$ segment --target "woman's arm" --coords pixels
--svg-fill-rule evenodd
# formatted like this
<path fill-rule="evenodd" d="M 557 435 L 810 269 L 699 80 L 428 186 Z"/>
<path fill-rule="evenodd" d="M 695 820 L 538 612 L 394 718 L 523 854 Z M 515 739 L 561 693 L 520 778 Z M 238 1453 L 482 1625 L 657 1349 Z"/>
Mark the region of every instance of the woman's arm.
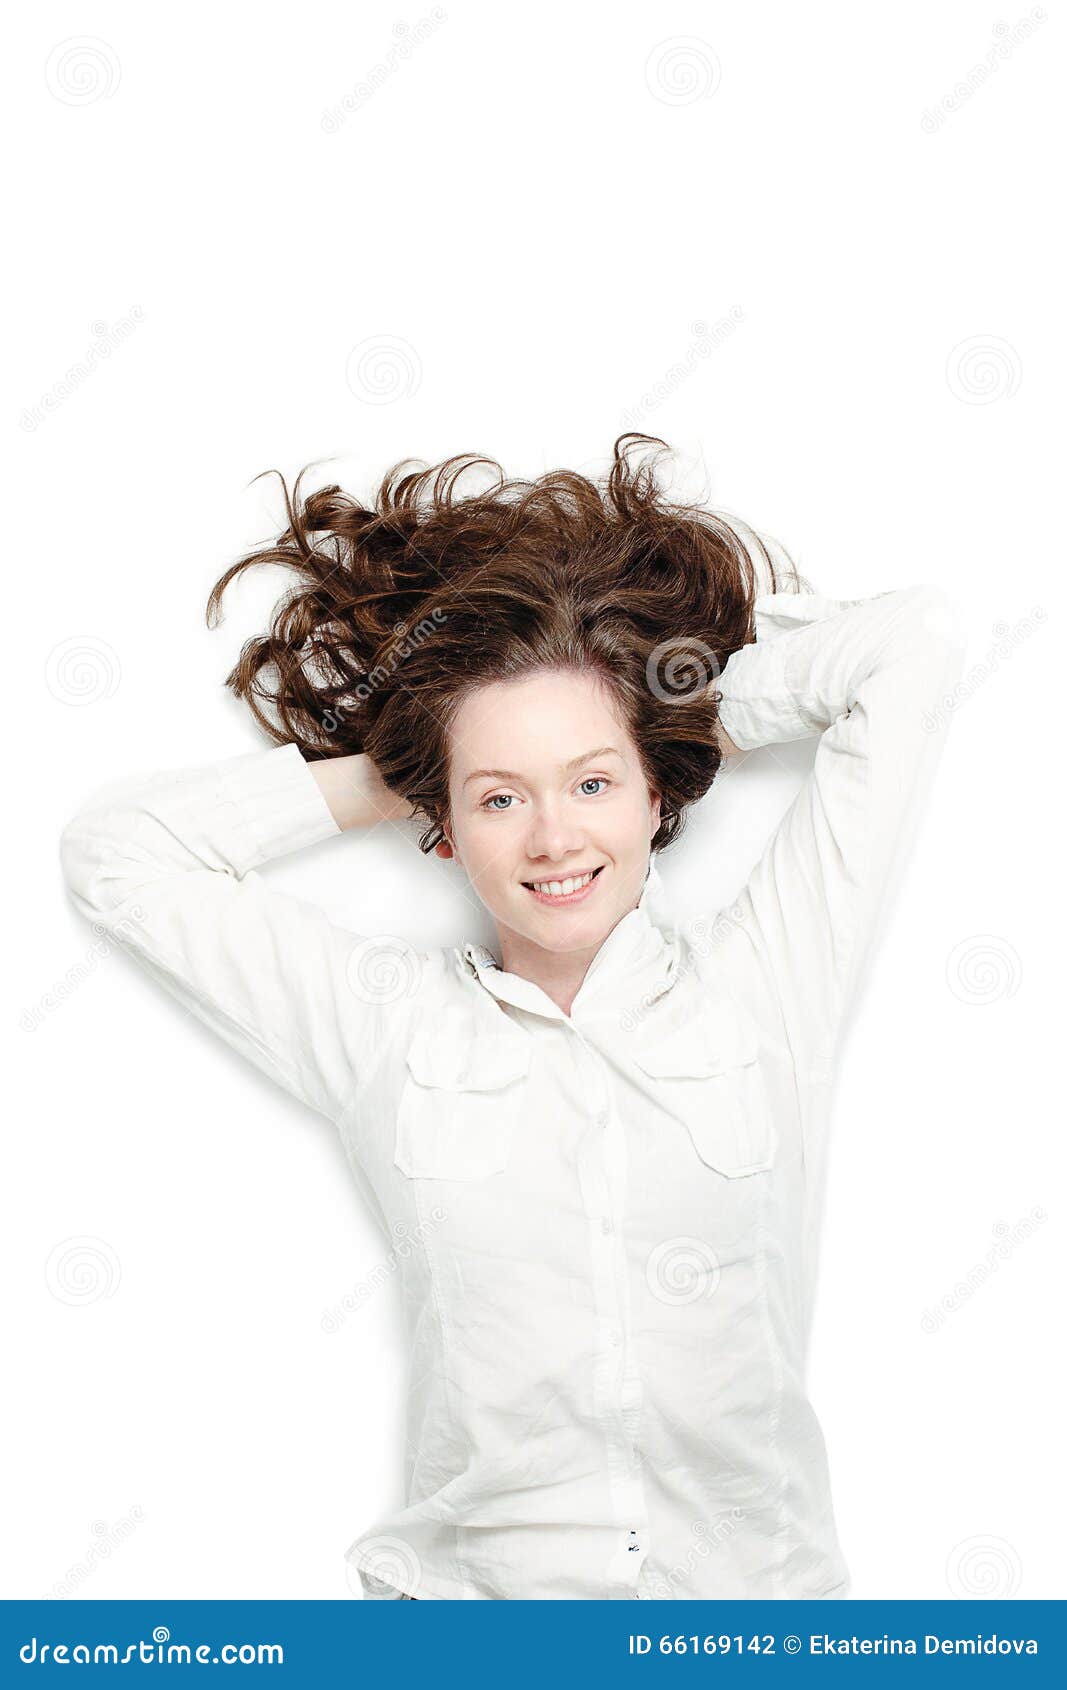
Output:
<path fill-rule="evenodd" d="M 413 954 L 382 955 L 381 945 L 402 948 L 397 940 L 370 940 L 332 923 L 320 908 L 271 887 L 254 871 L 261 863 L 329 838 L 381 811 L 374 781 L 359 771 L 360 759 L 345 758 L 347 779 L 339 781 L 330 764 L 307 765 L 295 743 L 195 767 L 128 778 L 98 791 L 68 822 L 59 841 L 63 875 L 77 909 L 114 936 L 170 994 L 286 1090 L 336 1122 L 354 1085 L 377 1059 L 407 1000 L 395 992 L 383 997 L 383 981 L 410 974 Z"/>
<path fill-rule="evenodd" d="M 714 929 L 724 960 L 746 970 L 755 959 L 759 979 L 774 990 L 799 1074 L 814 1080 L 829 1078 L 840 1029 L 888 891 L 906 855 L 945 738 L 945 725 L 938 704 L 959 678 L 965 647 L 962 619 L 954 602 L 938 587 L 920 584 L 854 601 L 813 594 L 771 593 L 756 600 L 756 641 L 731 655 L 718 680 L 722 728 L 738 755 L 762 746 L 818 734 L 820 739 L 811 773 L 771 838 L 733 907 L 716 915 Z"/>

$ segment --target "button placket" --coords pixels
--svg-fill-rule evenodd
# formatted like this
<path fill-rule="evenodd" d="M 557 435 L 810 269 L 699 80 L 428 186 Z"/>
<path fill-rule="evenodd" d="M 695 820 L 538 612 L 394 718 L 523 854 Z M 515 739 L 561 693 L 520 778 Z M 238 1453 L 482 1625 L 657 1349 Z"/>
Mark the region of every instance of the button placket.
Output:
<path fill-rule="evenodd" d="M 628 1584 L 637 1579 L 647 1554 L 647 1511 L 638 1453 L 634 1441 L 640 1405 L 640 1383 L 626 1341 L 629 1325 L 626 1289 L 625 1241 L 613 1218 L 621 1213 L 626 1184 L 628 1156 L 622 1127 L 609 1102 L 591 1112 L 597 1132 L 584 1140 L 580 1171 L 580 1183 L 590 1228 L 595 1302 L 600 1338 L 596 1367 L 596 1398 L 604 1426 L 609 1483 L 619 1529 L 619 1543 L 611 1563 L 610 1576 Z M 598 1091 L 604 1085 L 600 1059 L 578 1032 L 583 1070 L 595 1069 Z"/>

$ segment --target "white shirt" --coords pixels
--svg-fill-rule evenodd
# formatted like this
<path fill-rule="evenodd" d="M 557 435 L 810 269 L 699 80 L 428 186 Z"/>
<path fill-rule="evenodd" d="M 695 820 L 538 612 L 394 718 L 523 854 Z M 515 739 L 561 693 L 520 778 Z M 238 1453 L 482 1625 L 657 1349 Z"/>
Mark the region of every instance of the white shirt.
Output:
<path fill-rule="evenodd" d="M 411 1355 L 404 1508 L 367 1524 L 346 1552 L 369 1594 L 444 1599 L 845 1597 L 851 1585 L 835 1530 L 824 1438 L 804 1385 L 821 1208 L 830 1083 L 841 1022 L 945 735 L 939 702 L 958 679 L 964 648 L 957 606 L 939 588 L 917 585 L 859 601 L 773 592 L 756 600 L 756 642 L 733 655 L 720 676 L 723 726 L 740 749 L 819 734 L 814 766 L 732 907 L 677 926 L 653 859 L 641 901 L 603 940 L 567 1015 L 533 982 L 501 970 L 483 945 L 388 954 L 257 876 L 256 866 L 341 832 L 295 744 L 110 784 L 74 815 L 61 836 L 62 869 L 78 909 L 113 932 L 156 979 L 261 1070 L 336 1123 L 352 1166 L 399 1250 Z"/>

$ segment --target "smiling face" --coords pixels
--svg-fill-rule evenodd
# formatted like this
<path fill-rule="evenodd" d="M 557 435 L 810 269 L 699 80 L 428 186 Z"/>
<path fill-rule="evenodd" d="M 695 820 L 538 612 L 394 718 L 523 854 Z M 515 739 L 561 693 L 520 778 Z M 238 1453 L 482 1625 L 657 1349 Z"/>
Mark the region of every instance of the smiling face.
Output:
<path fill-rule="evenodd" d="M 505 969 L 535 977 L 546 953 L 588 962 L 620 919 L 637 906 L 647 874 L 651 842 L 660 824 L 660 799 L 649 792 L 635 743 L 618 718 L 613 699 L 592 674 L 544 669 L 521 679 L 484 685 L 466 695 L 453 722 L 450 744 L 448 843 L 497 924 Z"/>

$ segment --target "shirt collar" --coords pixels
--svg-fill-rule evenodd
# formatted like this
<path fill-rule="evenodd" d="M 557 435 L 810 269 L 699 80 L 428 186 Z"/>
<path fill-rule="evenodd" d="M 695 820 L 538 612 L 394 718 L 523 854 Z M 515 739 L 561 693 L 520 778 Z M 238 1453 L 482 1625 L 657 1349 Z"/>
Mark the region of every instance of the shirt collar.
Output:
<path fill-rule="evenodd" d="M 673 941 L 673 913 L 664 883 L 652 855 L 638 904 L 614 926 L 593 958 L 572 1005 L 571 1016 L 593 999 L 618 993 L 630 999 L 638 986 L 655 996 L 674 982 L 677 952 Z M 463 945 L 460 952 L 464 968 L 497 998 L 543 1015 L 565 1020 L 562 1010 L 533 982 L 502 969 L 489 947 L 473 942 Z"/>

